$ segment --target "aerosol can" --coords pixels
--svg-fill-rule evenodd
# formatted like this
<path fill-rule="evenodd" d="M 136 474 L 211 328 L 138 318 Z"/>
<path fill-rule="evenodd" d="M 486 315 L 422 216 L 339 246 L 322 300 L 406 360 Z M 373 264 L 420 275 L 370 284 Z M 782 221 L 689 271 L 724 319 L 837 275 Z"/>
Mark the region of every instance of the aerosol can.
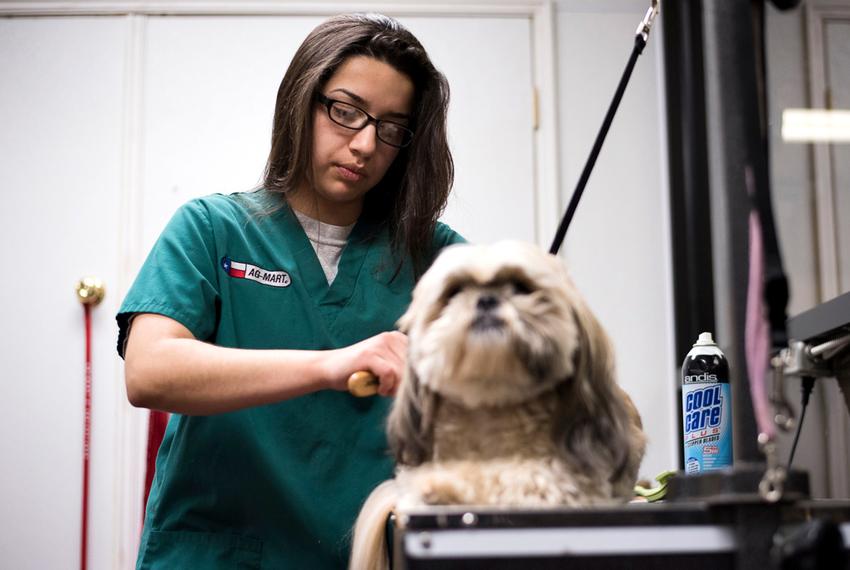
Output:
<path fill-rule="evenodd" d="M 702 332 L 682 364 L 682 398 L 684 446 L 684 464 L 686 475 L 731 467 L 733 463 L 731 390 L 727 359 L 714 341 L 710 332 Z"/>

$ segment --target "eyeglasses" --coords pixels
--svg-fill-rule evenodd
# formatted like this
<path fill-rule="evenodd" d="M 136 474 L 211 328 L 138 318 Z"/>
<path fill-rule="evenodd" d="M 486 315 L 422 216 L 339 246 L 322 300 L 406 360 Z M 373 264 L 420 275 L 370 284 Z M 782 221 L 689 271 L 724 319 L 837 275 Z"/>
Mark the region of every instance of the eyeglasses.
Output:
<path fill-rule="evenodd" d="M 413 131 L 401 124 L 391 121 L 376 119 L 358 107 L 348 103 L 328 98 L 319 92 L 316 96 L 318 102 L 327 108 L 329 118 L 335 123 L 346 128 L 354 130 L 361 130 L 371 123 L 375 124 L 377 138 L 386 144 L 396 148 L 402 148 L 407 146 L 412 142 L 414 135 Z"/>

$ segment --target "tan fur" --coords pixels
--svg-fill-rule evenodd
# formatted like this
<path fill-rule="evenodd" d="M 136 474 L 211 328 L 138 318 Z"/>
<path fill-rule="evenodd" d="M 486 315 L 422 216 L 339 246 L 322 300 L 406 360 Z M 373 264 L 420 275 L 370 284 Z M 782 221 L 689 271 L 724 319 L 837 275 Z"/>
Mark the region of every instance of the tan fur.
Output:
<path fill-rule="evenodd" d="M 534 246 L 517 242 L 503 242 L 489 246 L 458 245 L 446 249 L 416 286 L 410 308 L 399 321 L 409 340 L 406 374 L 388 420 L 388 436 L 398 463 L 395 488 L 398 511 L 429 505 L 451 504 L 526 507 L 595 505 L 630 499 L 646 443 L 638 412 L 626 394 L 615 384 L 613 351 L 606 334 L 573 285 L 561 261 Z M 359 518 L 356 534 L 367 528 L 383 530 L 385 518 L 366 514 L 374 508 L 370 496 Z M 360 550 L 352 555 L 351 567 L 357 570 L 372 567 Z"/>
<path fill-rule="evenodd" d="M 395 480 L 387 480 L 374 489 L 361 511 L 355 524 L 353 542 L 351 552 L 351 568 L 375 570 L 387 570 L 389 566 L 385 532 L 387 518 L 396 506 L 398 499 L 398 488 Z"/>

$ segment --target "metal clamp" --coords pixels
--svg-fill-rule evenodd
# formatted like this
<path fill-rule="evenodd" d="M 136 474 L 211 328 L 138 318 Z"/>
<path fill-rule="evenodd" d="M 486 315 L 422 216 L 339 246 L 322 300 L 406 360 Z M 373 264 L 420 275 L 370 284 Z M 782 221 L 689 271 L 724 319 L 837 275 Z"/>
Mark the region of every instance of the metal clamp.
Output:
<path fill-rule="evenodd" d="M 785 377 L 816 378 L 829 377 L 835 374 L 832 364 L 830 360 L 839 354 L 850 346 L 850 334 L 813 346 L 801 341 L 791 340 L 788 347 L 783 349 L 771 359 L 771 364 L 774 374 L 771 401 L 774 407 L 774 423 L 783 430 L 788 430 L 795 427 L 795 420 L 794 413 L 785 395 Z"/>
<path fill-rule="evenodd" d="M 826 361 L 825 353 L 834 351 L 835 347 L 832 341 L 813 347 L 804 342 L 792 340 L 787 348 L 781 350 L 780 357 L 784 376 L 813 377 L 825 377 L 833 375 L 833 371 Z M 824 345 L 830 345 L 824 349 Z"/>
<path fill-rule="evenodd" d="M 794 413 L 785 395 L 785 378 L 793 376 L 803 378 L 818 378 L 835 376 L 835 371 L 831 360 L 850 347 L 850 334 L 812 346 L 802 341 L 790 340 L 788 347 L 783 349 L 771 359 L 771 365 L 773 369 L 773 392 L 770 400 L 774 407 L 774 423 L 783 430 L 789 430 L 795 426 Z"/>
<path fill-rule="evenodd" d="M 648 9 L 643 19 L 636 30 L 636 35 L 642 36 L 644 42 L 648 41 L 649 34 L 654 20 L 658 13 L 659 0 L 652 0 L 651 5 Z"/>
<path fill-rule="evenodd" d="M 850 334 L 824 342 L 818 345 L 810 345 L 801 341 L 791 341 L 788 347 L 780 352 L 785 376 L 797 376 L 826 377 L 834 375 L 834 371 L 829 361 L 846 349 L 850 347 Z"/>

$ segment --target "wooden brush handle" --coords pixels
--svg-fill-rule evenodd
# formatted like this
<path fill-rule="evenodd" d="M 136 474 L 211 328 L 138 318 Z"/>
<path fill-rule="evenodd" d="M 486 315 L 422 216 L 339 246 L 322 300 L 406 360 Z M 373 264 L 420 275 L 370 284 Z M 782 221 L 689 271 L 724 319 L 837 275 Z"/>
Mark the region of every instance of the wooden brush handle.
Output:
<path fill-rule="evenodd" d="M 349 392 L 356 397 L 366 397 L 374 395 L 378 393 L 379 382 L 377 377 L 368 371 L 357 371 L 348 378 L 347 384 Z"/>

